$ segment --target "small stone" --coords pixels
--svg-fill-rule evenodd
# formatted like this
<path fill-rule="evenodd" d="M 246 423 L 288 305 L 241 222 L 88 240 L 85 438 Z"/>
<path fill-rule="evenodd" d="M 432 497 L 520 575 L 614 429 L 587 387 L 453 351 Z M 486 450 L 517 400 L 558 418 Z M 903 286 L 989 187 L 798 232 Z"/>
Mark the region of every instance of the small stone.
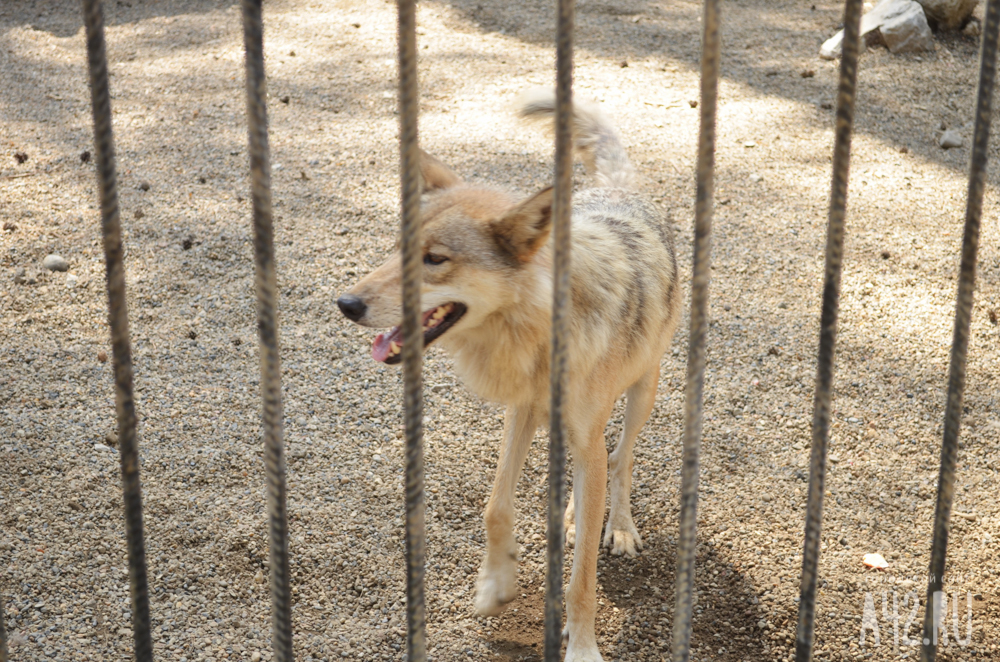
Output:
<path fill-rule="evenodd" d="M 107 361 L 108 359 L 108 354 L 104 351 L 99 351 L 97 355 L 97 358 L 99 362 L 103 363 Z"/>
<path fill-rule="evenodd" d="M 256 584 L 263 584 L 265 581 L 264 575 L 263 575 L 262 571 L 258 571 L 255 576 L 254 580 Z"/>
<path fill-rule="evenodd" d="M 111 448 L 105 445 L 100 443 L 96 443 L 95 445 L 94 443 L 94 449 L 101 452 L 105 451 L 109 451 L 112 449 Z"/>
<path fill-rule="evenodd" d="M 43 267 L 51 271 L 55 271 L 64 272 L 69 270 L 69 262 L 64 258 L 55 254 L 50 254 L 45 257 L 42 263 Z"/>
<path fill-rule="evenodd" d="M 750 174 L 749 179 L 753 182 L 757 183 L 763 181 L 764 178 L 762 174 L 757 173 L 754 173 Z"/>
<path fill-rule="evenodd" d="M 23 267 L 21 267 L 17 269 L 16 268 L 13 279 L 15 284 L 24 284 L 26 281 L 26 269 Z"/>
<path fill-rule="evenodd" d="M 88 163 L 91 158 L 91 152 L 88 150 L 84 150 L 80 155 L 80 161 L 83 163 Z"/>
<path fill-rule="evenodd" d="M 619 64 L 620 67 L 622 68 L 626 68 L 629 66 L 627 60 L 622 60 Z"/>
<path fill-rule="evenodd" d="M 150 190 L 150 186 L 149 182 L 145 181 L 144 181 L 140 183 L 138 188 L 143 191 L 148 191 Z"/>
<path fill-rule="evenodd" d="M 959 148 L 963 146 L 964 142 L 960 134 L 954 130 L 947 130 L 942 135 L 939 141 L 939 144 L 942 149 Z"/>
<path fill-rule="evenodd" d="M 134 214 L 134 218 L 138 220 L 138 219 L 142 219 L 145 215 L 143 211 L 141 209 L 137 209 Z"/>
<path fill-rule="evenodd" d="M 110 432 L 105 435 L 105 444 L 111 447 L 118 447 L 118 438 L 117 434 L 113 432 Z"/>
<path fill-rule="evenodd" d="M 26 162 L 29 158 L 27 154 L 23 152 L 15 152 L 14 158 L 17 164 L 22 164 Z"/>
<path fill-rule="evenodd" d="M 259 651 L 255 651 L 251 654 L 250 661 L 253 662 L 260 662 L 261 658 L 261 655 Z"/>
<path fill-rule="evenodd" d="M 13 232 L 17 230 L 17 225 L 10 221 L 3 222 L 3 230 Z"/>
<path fill-rule="evenodd" d="M 800 72 L 800 76 L 803 78 L 810 78 L 814 77 L 816 72 L 814 70 L 808 69 Z"/>
<path fill-rule="evenodd" d="M 79 280 L 77 275 L 73 274 L 68 274 L 66 278 L 66 286 L 69 288 L 75 288 L 78 284 Z"/>
<path fill-rule="evenodd" d="M 692 108 L 697 108 L 698 104 L 699 103 L 697 99 L 692 99 L 688 101 L 689 106 Z"/>
<path fill-rule="evenodd" d="M 965 36 L 972 38 L 978 38 L 981 33 L 981 23 L 977 20 L 970 20 L 963 29 L 962 32 Z"/>
<path fill-rule="evenodd" d="M 286 105 L 290 103 L 290 96 L 286 95 L 285 95 L 281 97 L 280 98 L 281 103 L 286 104 Z"/>

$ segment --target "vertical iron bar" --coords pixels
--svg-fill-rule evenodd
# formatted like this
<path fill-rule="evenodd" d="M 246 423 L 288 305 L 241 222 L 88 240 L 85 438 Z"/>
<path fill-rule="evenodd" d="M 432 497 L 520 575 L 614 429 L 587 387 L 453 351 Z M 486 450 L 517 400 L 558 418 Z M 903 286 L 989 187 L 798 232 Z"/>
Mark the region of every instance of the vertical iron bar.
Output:
<path fill-rule="evenodd" d="M 720 54 L 719 22 L 720 0 L 706 0 L 704 7 L 701 70 L 700 126 L 695 209 L 693 265 L 684 429 L 683 437 L 681 503 L 676 581 L 672 658 L 674 662 L 687 662 L 690 658 L 690 645 L 693 616 L 693 598 L 697 539 L 696 532 L 700 443 L 702 432 L 702 414 L 706 344 L 709 321 L 708 313 L 714 185 L 715 138 Z"/>
<path fill-rule="evenodd" d="M 263 43 L 262 0 L 243 0 L 242 5 L 246 67 L 247 110 L 254 237 L 255 273 L 261 379 L 262 418 L 269 529 L 269 582 L 272 610 L 272 643 L 276 662 L 293 662 L 291 604 L 288 546 L 287 494 L 283 448 L 283 415 L 277 311 L 277 277 L 275 260 L 266 100 L 266 82 Z"/>
<path fill-rule="evenodd" d="M 808 493 L 796 644 L 796 662 L 808 662 L 812 657 L 817 579 L 820 550 L 824 484 L 829 437 L 830 419 L 846 208 L 860 38 L 860 21 L 863 0 L 846 0 L 844 17 L 844 34 L 836 117 L 830 204 L 829 208 L 817 375 L 814 399 L 809 489 Z"/>
<path fill-rule="evenodd" d="M 423 662 L 426 658 L 426 619 L 424 589 L 425 563 L 425 515 L 422 417 L 423 413 L 422 374 L 423 333 L 421 321 L 422 244 L 419 214 L 420 178 L 418 131 L 419 100 L 418 91 L 415 0 L 398 0 L 398 39 L 400 150 L 403 338 L 402 355 L 404 386 L 404 404 L 406 500 L 407 634 L 407 662 Z"/>
<path fill-rule="evenodd" d="M 152 656 L 147 575 L 144 545 L 140 466 L 136 434 L 136 416 L 133 389 L 133 374 L 128 319 L 122 237 L 119 209 L 108 70 L 101 0 L 83 0 L 83 4 L 94 129 L 95 151 L 100 197 L 103 243 L 105 255 L 110 327 L 113 353 L 120 463 L 122 479 L 135 661 L 151 662 Z"/>
<path fill-rule="evenodd" d="M 943 589 L 950 516 L 954 492 L 958 445 L 966 375 L 966 361 L 968 348 L 987 161 L 993 91 L 997 68 L 998 34 L 1000 30 L 1000 0 L 989 0 L 985 15 L 974 131 L 967 196 L 967 203 L 950 364 L 948 390 L 941 453 L 941 459 L 926 603 L 924 617 L 921 662 L 933 662 L 936 656 L 937 640 L 935 616 L 943 620 L 945 614 L 935 615 L 933 595 Z"/>
<path fill-rule="evenodd" d="M 5 604 L 0 594 L 0 662 L 8 662 L 9 656 L 5 623 L 4 616 Z"/>
<path fill-rule="evenodd" d="M 554 174 L 553 231 L 554 236 L 552 334 L 550 381 L 550 438 L 549 453 L 546 592 L 544 610 L 544 661 L 559 662 L 561 653 L 563 597 L 564 524 L 567 440 L 563 405 L 567 381 L 568 325 L 567 321 L 570 296 L 570 272 L 572 185 L 572 125 L 573 41 L 575 0 L 558 0 L 556 62 L 555 170 Z"/>

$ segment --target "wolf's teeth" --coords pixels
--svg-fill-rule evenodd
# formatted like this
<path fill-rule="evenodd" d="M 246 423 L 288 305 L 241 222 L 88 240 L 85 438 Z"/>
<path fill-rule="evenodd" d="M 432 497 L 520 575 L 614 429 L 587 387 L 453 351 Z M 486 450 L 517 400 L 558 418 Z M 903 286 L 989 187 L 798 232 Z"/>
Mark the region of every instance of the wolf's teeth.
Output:
<path fill-rule="evenodd" d="M 390 352 L 391 354 L 395 354 L 399 353 L 401 349 L 401 345 L 398 343 L 394 341 L 392 341 L 390 345 Z"/>

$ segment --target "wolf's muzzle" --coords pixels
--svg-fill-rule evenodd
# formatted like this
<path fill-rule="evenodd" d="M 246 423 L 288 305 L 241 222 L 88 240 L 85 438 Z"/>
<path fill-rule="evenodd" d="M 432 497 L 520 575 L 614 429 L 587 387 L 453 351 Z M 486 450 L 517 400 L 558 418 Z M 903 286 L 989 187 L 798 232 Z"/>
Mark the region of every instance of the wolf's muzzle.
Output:
<path fill-rule="evenodd" d="M 364 316 L 367 310 L 367 306 L 361 298 L 353 295 L 343 295 L 337 299 L 337 304 L 343 314 L 352 321 L 357 322 Z"/>

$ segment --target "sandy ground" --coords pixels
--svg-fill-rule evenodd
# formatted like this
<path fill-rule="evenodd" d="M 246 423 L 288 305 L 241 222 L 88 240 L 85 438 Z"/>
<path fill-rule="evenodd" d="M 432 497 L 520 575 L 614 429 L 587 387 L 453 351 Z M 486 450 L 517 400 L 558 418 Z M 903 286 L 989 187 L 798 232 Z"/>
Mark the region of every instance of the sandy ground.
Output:
<path fill-rule="evenodd" d="M 135 363 L 156 658 L 183 662 L 270 659 L 263 492 L 239 11 L 230 0 L 108 3 L 109 43 Z M 401 660 L 403 601 L 400 375 L 368 357 L 372 335 L 339 317 L 334 298 L 391 252 L 397 219 L 394 6 L 385 2 L 269 1 L 266 20 L 285 391 L 297 657 L 302 660 Z M 712 304 L 700 518 L 695 660 L 784 660 L 794 634 L 837 68 L 815 54 L 840 21 L 840 3 L 742 0 L 725 3 Z M 113 660 L 129 658 L 128 605 L 117 454 L 101 446 L 115 425 L 108 335 L 93 161 L 83 38 L 77 2 L 16 0 L 0 4 L 0 423 L 0 585 L 16 660 Z M 848 222 L 832 449 L 816 635 L 818 660 L 915 658 L 916 648 L 893 644 L 893 623 L 882 612 L 882 592 L 898 601 L 900 635 L 918 636 L 905 593 L 924 593 L 969 153 L 936 146 L 943 127 L 957 129 L 969 143 L 978 45 L 973 38 L 941 36 L 934 54 L 899 56 L 874 48 L 862 57 Z M 429 641 L 433 659 L 537 660 L 541 642 L 545 447 L 540 434 L 519 487 L 522 595 L 501 618 L 478 619 L 470 606 L 483 543 L 481 512 L 495 465 L 503 412 L 464 391 L 441 350 L 429 350 L 426 365 Z M 542 135 L 513 121 L 509 105 L 518 90 L 553 80 L 551 3 L 490 0 L 425 0 L 420 7 L 422 143 L 466 177 L 530 193 L 551 178 L 551 146 Z M 698 89 L 699 3 L 685 0 L 590 2 L 579 5 L 576 81 L 579 93 L 601 100 L 622 129 L 646 191 L 672 216 L 684 268 L 689 270 Z M 940 660 L 1000 659 L 998 548 L 1000 231 L 995 167 L 987 189 L 947 590 L 972 617 L 972 638 L 964 647 L 951 640 Z M 636 561 L 601 556 L 598 640 L 607 660 L 661 660 L 669 649 L 677 524 L 683 364 L 687 339 L 682 329 L 663 364 L 657 407 L 638 444 L 633 508 L 647 548 Z M 882 636 L 858 641 L 868 595 Z M 865 552 L 882 552 L 891 568 L 879 574 L 860 563 Z M 41 268 L 49 252 L 68 259 L 69 274 Z M 622 424 L 620 407 L 608 428 L 609 444 Z"/>

